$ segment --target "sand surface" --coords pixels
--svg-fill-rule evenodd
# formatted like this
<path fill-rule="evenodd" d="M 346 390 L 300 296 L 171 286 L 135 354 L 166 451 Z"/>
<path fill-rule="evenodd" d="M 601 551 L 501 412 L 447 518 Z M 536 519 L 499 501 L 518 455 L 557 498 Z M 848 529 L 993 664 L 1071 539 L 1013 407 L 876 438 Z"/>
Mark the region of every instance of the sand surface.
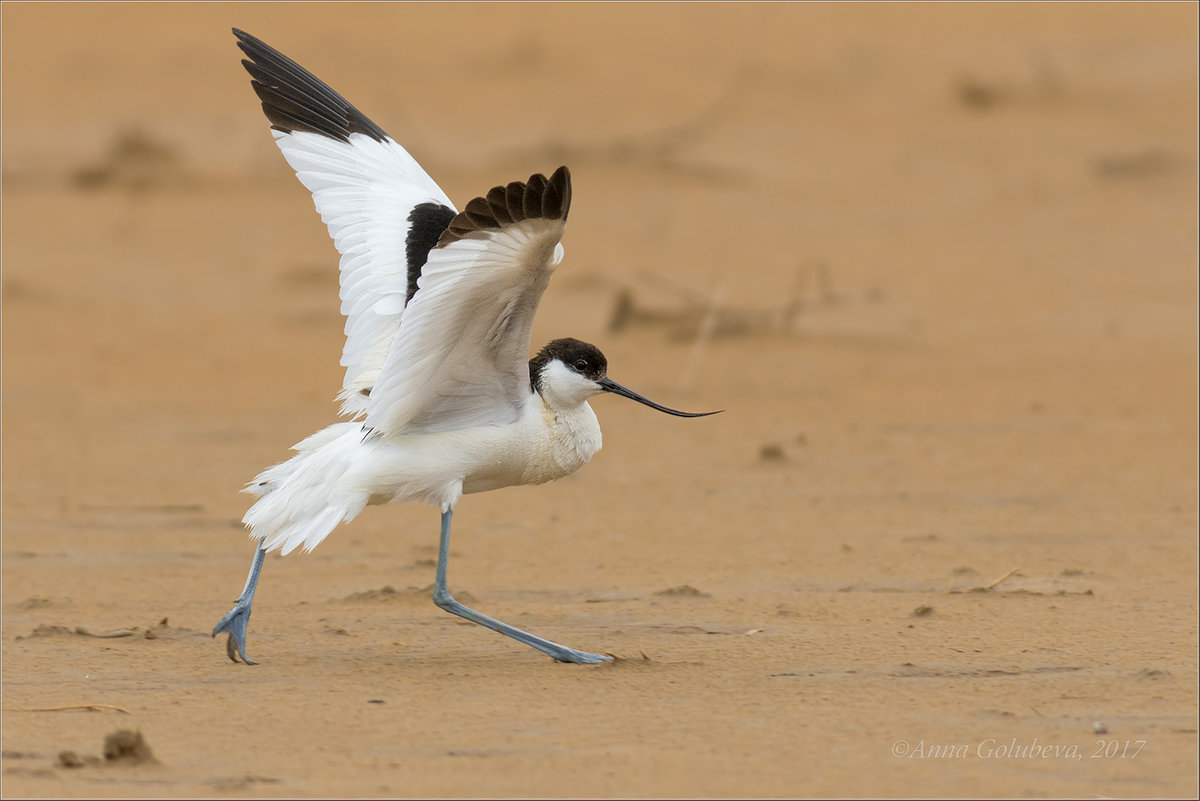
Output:
<path fill-rule="evenodd" d="M 3 792 L 5 796 L 1194 796 L 1197 791 L 1197 5 L 947 5 L 68 5 L 3 4 Z M 335 417 L 342 342 L 335 253 L 306 193 L 273 147 L 229 27 L 250 30 L 316 72 L 405 145 L 460 206 L 491 186 L 569 164 L 576 189 L 565 253 L 535 324 L 534 345 L 568 334 L 599 344 L 615 379 L 668 405 L 725 414 L 683 421 L 610 396 L 595 400 L 606 446 L 586 468 L 554 484 L 466 497 L 456 513 L 450 586 L 484 611 L 564 643 L 621 657 L 606 667 L 569 666 L 439 611 L 430 601 L 438 512 L 422 505 L 372 508 L 312 552 L 266 561 L 248 644 L 260 667 L 233 665 L 208 633 L 240 591 L 253 549 L 238 522 L 248 503 L 241 484 Z M 139 730 L 156 763 L 99 762 L 107 734 Z"/>

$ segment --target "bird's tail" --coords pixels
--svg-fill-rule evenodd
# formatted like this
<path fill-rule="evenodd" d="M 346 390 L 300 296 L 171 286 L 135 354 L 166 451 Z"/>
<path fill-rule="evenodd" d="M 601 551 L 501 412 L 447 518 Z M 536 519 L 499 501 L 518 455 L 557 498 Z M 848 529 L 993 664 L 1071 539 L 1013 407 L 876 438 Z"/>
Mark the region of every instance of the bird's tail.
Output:
<path fill-rule="evenodd" d="M 363 490 L 354 491 L 342 480 L 362 445 L 363 435 L 361 423 L 348 422 L 335 424 L 314 434 L 292 447 L 298 453 L 290 459 L 264 470 L 243 490 L 260 497 L 246 513 L 242 521 L 267 551 L 280 549 L 285 555 L 301 545 L 308 552 L 321 542 L 339 523 L 353 519 L 362 511 L 368 500 Z"/>

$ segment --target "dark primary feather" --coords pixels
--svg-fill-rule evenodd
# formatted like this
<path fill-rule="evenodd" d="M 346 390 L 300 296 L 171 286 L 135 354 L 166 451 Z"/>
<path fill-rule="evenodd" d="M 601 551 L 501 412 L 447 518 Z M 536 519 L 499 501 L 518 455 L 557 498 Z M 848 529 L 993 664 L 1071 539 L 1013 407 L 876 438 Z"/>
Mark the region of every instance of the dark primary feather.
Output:
<path fill-rule="evenodd" d="M 238 39 L 238 46 L 250 58 L 241 62 L 253 79 L 252 86 L 262 102 L 262 107 L 273 128 L 288 133 L 299 131 L 316 133 L 348 143 L 350 134 L 361 133 L 381 142 L 388 138 L 385 132 L 327 85 L 296 63 L 250 34 L 234 28 L 233 33 Z"/>
<path fill-rule="evenodd" d="M 444 247 L 475 232 L 493 230 L 529 219 L 567 219 L 571 200 L 571 184 L 569 170 L 564 166 L 557 169 L 549 179 L 540 174 L 533 175 L 526 183 L 514 182 L 491 189 L 485 197 L 474 198 L 451 222 L 437 243 L 437 247 Z"/>

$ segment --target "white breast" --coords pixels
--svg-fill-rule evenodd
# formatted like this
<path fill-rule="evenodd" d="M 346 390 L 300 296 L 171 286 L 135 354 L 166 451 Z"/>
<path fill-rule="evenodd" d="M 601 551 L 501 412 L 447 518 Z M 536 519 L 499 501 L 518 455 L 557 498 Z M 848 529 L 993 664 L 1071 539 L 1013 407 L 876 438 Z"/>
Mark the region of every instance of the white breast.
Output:
<path fill-rule="evenodd" d="M 602 446 L 601 430 L 594 412 L 586 401 L 567 411 L 553 409 L 536 395 L 535 404 L 540 418 L 520 484 L 540 484 L 568 475 L 587 463 Z"/>
<path fill-rule="evenodd" d="M 555 410 L 548 406 L 539 395 L 533 394 L 518 424 L 505 428 L 502 435 L 504 443 L 491 439 L 491 448 L 464 478 L 463 494 L 488 491 L 508 486 L 542 484 L 570 474 L 588 462 L 601 446 L 601 431 L 595 414 L 585 402 L 567 411 Z"/>
<path fill-rule="evenodd" d="M 356 465 L 346 479 L 359 486 L 369 487 L 370 503 L 423 501 L 435 505 L 455 504 L 461 495 L 482 492 L 509 486 L 546 483 L 572 473 L 587 462 L 601 448 L 601 432 L 595 414 L 585 402 L 565 411 L 552 409 L 535 392 L 517 422 L 504 426 L 480 426 L 449 432 L 392 437 L 377 443 L 368 458 Z"/>

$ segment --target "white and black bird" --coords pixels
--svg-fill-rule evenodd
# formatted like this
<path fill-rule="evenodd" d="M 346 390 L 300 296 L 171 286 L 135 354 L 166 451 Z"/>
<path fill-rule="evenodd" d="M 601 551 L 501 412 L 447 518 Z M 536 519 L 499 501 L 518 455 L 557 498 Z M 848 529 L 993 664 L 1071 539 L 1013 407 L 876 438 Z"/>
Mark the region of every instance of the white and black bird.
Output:
<path fill-rule="evenodd" d="M 446 574 L 452 511 L 463 494 L 551 481 L 576 471 L 601 448 L 601 430 L 587 399 L 603 392 L 618 394 L 675 416 L 699 417 L 656 404 L 606 377 L 606 358 L 595 346 L 570 338 L 554 340 L 528 359 L 532 321 L 548 280 L 563 258 L 562 238 L 572 197 L 568 168 L 497 187 L 469 202 L 461 214 L 404 148 L 323 82 L 255 37 L 233 29 L 279 149 L 312 196 L 340 254 L 341 312 L 346 315 L 342 412 L 352 420 L 331 425 L 294 446 L 297 455 L 260 473 L 245 489 L 259 498 L 242 518 L 258 545 L 247 582 L 233 609 L 217 625 L 212 633 L 228 632 L 228 657 L 254 665 L 245 652 L 247 623 L 264 556 L 271 550 L 313 549 L 340 523 L 352 520 L 369 504 L 421 501 L 438 507 L 443 515 L 433 600 L 439 607 L 540 650 L 563 662 L 598 663 L 610 657 L 571 649 L 520 630 L 461 605 L 448 592 Z"/>

